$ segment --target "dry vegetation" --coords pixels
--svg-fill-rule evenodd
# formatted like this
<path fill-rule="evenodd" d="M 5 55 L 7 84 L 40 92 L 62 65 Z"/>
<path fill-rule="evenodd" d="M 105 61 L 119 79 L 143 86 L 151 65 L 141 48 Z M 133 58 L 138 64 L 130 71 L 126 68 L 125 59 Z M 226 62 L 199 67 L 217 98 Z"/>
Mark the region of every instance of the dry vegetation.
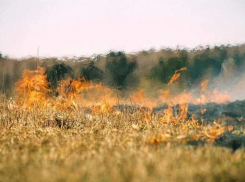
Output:
<path fill-rule="evenodd" d="M 17 82 L 17 94 L 15 99 L 7 99 L 2 95 L 0 105 L 0 181 L 127 181 L 245 181 L 245 151 L 243 146 L 245 131 L 242 125 L 237 126 L 223 125 L 218 121 L 208 124 L 187 117 L 188 104 L 191 100 L 189 94 L 182 94 L 169 102 L 169 107 L 157 115 L 152 113 L 151 101 L 143 98 L 143 91 L 133 94 L 130 99 L 131 107 L 123 110 L 117 109 L 113 106 L 122 102 L 112 90 L 99 84 L 95 84 L 81 80 L 75 80 L 69 79 L 61 82 L 60 86 L 57 90 L 61 96 L 55 97 L 50 93 L 43 70 L 39 67 L 38 71 L 25 71 L 21 80 Z M 177 99 L 180 105 L 180 109 L 176 115 L 171 106 Z M 231 136 L 235 139 L 229 142 L 220 139 L 225 136 Z M 148 105 L 148 108 L 133 107 L 137 101 L 141 105 Z M 92 92 L 95 98 L 91 99 L 88 94 Z M 162 91 L 165 99 L 168 92 Z M 205 92 L 205 83 L 201 90 Z M 179 79 L 176 75 L 171 80 Z M 203 98 L 209 101 L 204 94 Z M 235 143 L 239 143 L 238 148 Z"/>
<path fill-rule="evenodd" d="M 11 110 L 8 101 L 1 100 L 0 137 L 0 181 L 6 182 L 7 181 L 207 181 L 244 181 L 245 177 L 245 152 L 243 148 L 240 148 L 235 151 L 229 148 L 216 146 L 212 143 L 215 138 L 225 132 L 225 128 L 218 125 L 210 126 L 194 123 L 190 121 L 185 121 L 176 124 L 170 123 L 167 124 L 154 117 L 147 117 L 141 112 L 136 112 L 132 114 L 117 112 L 99 114 L 94 116 L 77 111 L 69 112 L 49 110 L 38 108 L 27 110 Z M 198 136 L 202 137 L 202 141 L 208 140 L 208 142 L 197 146 L 188 144 L 187 140 L 193 140 Z M 231 132 L 235 133 L 239 132 L 244 134 L 245 130 L 241 128 Z"/>

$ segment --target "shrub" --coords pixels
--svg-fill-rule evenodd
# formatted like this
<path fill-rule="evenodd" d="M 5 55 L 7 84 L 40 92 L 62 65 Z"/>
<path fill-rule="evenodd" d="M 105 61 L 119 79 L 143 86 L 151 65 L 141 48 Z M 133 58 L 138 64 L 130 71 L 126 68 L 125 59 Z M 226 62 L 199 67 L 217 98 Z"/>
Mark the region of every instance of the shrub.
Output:
<path fill-rule="evenodd" d="M 240 147 L 244 147 L 245 145 L 245 136 L 242 134 L 234 134 L 230 132 L 227 132 L 223 134 L 220 138 L 216 140 L 214 144 L 217 146 L 221 146 L 225 147 L 230 148 L 234 151 L 240 148 Z"/>
<path fill-rule="evenodd" d="M 239 70 L 240 72 L 241 70 L 239 69 L 243 68 L 245 59 L 245 54 L 241 54 L 238 49 L 235 49 L 234 54 L 233 52 L 233 57 L 235 64 Z"/>
<path fill-rule="evenodd" d="M 193 83 L 199 82 L 201 81 L 205 74 L 209 74 L 210 77 L 214 77 L 219 75 L 222 69 L 222 65 L 224 61 L 227 57 L 227 53 L 225 49 L 223 49 L 216 47 L 213 52 L 208 48 L 201 54 L 194 56 L 193 60 L 193 64 L 188 66 L 189 74 Z"/>
<path fill-rule="evenodd" d="M 170 58 L 166 61 L 162 58 L 159 59 L 159 63 L 154 68 L 153 66 L 152 72 L 151 74 L 152 78 L 160 80 L 162 82 L 167 84 L 170 80 L 173 75 L 174 75 L 175 71 L 187 66 L 188 56 L 188 52 L 184 50 L 183 50 L 179 52 L 179 56 L 177 57 L 172 57 Z"/>
<path fill-rule="evenodd" d="M 81 68 L 80 75 L 80 77 L 84 77 L 86 80 L 101 81 L 103 77 L 103 71 L 94 65 L 94 62 L 90 62 L 88 66 L 85 68 Z"/>
<path fill-rule="evenodd" d="M 119 89 L 122 89 L 126 87 L 126 80 L 129 75 L 133 73 L 133 71 L 137 68 L 137 64 L 136 60 L 133 60 L 129 61 L 124 52 L 113 52 L 113 51 L 106 55 L 106 63 L 105 67 L 108 72 L 109 72 L 110 78 L 110 85 L 115 86 Z"/>
<path fill-rule="evenodd" d="M 50 87 L 53 89 L 56 89 L 60 80 L 65 79 L 70 76 L 71 77 L 73 78 L 74 77 L 72 72 L 72 68 L 70 66 L 66 65 L 63 63 L 59 63 L 57 64 L 56 64 L 51 67 L 47 67 L 45 75 L 46 73 L 47 75 L 47 81 L 51 83 Z"/>

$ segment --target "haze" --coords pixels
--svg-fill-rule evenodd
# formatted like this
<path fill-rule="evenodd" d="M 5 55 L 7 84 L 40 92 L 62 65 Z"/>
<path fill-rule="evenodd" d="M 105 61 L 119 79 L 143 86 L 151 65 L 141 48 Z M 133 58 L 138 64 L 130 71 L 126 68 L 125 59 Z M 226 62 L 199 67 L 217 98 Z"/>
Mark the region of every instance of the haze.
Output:
<path fill-rule="evenodd" d="M 245 0 L 239 0 L 140 0 L 58 0 L 0 0 L 0 52 L 5 55 L 16 57 L 37 56 L 37 47 L 40 47 L 40 56 L 72 56 L 91 55 L 95 53 L 105 53 L 110 50 L 122 50 L 128 52 L 133 52 L 153 48 L 159 49 L 163 46 L 174 47 L 179 45 L 191 48 L 199 45 L 230 44 L 245 43 Z"/>

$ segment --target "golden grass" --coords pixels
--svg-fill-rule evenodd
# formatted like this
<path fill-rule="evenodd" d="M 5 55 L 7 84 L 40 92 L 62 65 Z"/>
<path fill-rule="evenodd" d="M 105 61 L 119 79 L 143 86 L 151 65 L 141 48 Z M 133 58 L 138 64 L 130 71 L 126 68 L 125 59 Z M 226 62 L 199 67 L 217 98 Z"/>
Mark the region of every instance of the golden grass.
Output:
<path fill-rule="evenodd" d="M 13 181 L 141 181 L 244 181 L 245 177 L 245 151 L 243 147 L 234 152 L 229 148 L 213 146 L 210 140 L 211 135 L 218 136 L 230 128 L 223 129 L 218 125 L 208 126 L 198 122 L 184 121 L 175 123 L 171 122 L 167 123 L 163 122 L 161 118 L 139 111 L 132 114 L 124 112 L 113 111 L 91 115 L 81 110 L 57 110 L 47 109 L 40 107 L 34 107 L 30 109 L 12 108 L 10 102 L 6 100 L 1 100 L 0 105 L 0 182 Z M 197 139 L 198 135 L 200 140 L 209 142 L 201 146 L 195 146 L 187 145 L 186 142 Z M 240 127 L 239 132 L 244 134 L 245 130 Z"/>

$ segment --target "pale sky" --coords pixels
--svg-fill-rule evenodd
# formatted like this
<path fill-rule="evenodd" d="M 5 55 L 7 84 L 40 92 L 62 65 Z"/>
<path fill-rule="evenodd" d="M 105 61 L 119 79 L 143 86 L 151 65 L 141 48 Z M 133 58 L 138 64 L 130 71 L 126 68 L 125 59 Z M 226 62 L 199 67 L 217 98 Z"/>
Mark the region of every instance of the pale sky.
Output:
<path fill-rule="evenodd" d="M 38 45 L 40 48 L 40 56 L 76 56 L 98 54 L 103 54 L 111 50 L 122 50 L 128 52 L 135 52 L 144 49 L 148 50 L 153 47 L 159 49 L 164 46 L 176 47 L 178 45 L 184 46 L 192 48 L 198 45 L 208 45 L 230 44 L 245 43 L 245 0 L 0 0 L 0 51 L 3 55 L 7 55 L 18 58 L 28 56 L 36 56 Z"/>

